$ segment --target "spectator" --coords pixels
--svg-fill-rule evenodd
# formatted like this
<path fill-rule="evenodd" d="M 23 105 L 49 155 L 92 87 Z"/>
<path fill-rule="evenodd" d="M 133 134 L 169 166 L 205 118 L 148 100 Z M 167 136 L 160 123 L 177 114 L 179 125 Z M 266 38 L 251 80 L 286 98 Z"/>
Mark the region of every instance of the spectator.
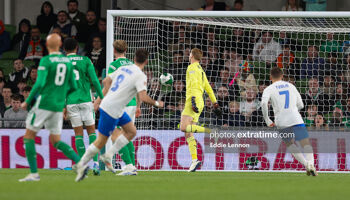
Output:
<path fill-rule="evenodd" d="M 232 10 L 235 11 L 243 11 L 244 4 L 243 0 L 235 0 L 234 3 Z"/>
<path fill-rule="evenodd" d="M 2 94 L 3 94 L 3 89 L 5 85 L 5 83 L 3 77 L 0 77 L 0 117 L 2 117 L 6 109 L 5 103 L 4 102 L 4 98 Z"/>
<path fill-rule="evenodd" d="M 229 104 L 229 111 L 228 116 L 225 116 L 228 122 L 224 123 L 227 124 L 229 126 L 245 126 L 245 117 L 239 112 L 240 108 L 240 103 L 236 101 L 231 101 Z"/>
<path fill-rule="evenodd" d="M 87 52 L 91 51 L 92 48 L 93 38 L 98 37 L 100 37 L 102 42 L 102 45 L 105 49 L 106 45 L 106 19 L 104 18 L 100 18 L 98 22 L 98 31 L 91 33 L 90 37 L 89 38 L 87 44 L 86 42 L 85 51 Z"/>
<path fill-rule="evenodd" d="M 327 0 L 303 0 L 305 3 L 305 11 L 326 11 L 327 9 Z"/>
<path fill-rule="evenodd" d="M 257 94 L 252 88 L 248 88 L 245 93 L 245 95 L 244 100 L 240 102 L 240 113 L 245 117 L 246 121 L 247 122 L 251 122 L 254 114 L 253 113 L 257 111 L 258 111 L 260 103 L 257 99 Z"/>
<path fill-rule="evenodd" d="M 290 38 L 285 31 L 280 31 L 279 34 L 278 41 L 282 47 L 285 46 L 289 46 L 290 50 L 295 51 L 302 51 L 302 45 L 299 45 L 296 40 Z"/>
<path fill-rule="evenodd" d="M 18 92 L 15 93 L 18 93 L 23 96 L 23 92 L 25 87 L 27 87 L 27 85 L 26 80 L 23 80 L 23 79 L 17 84 Z"/>
<path fill-rule="evenodd" d="M 326 53 L 333 52 L 341 52 L 342 50 L 342 48 L 340 44 L 337 40 L 334 40 L 334 33 L 330 32 L 329 31 L 326 35 L 326 40 L 321 43 L 320 51 L 323 52 L 328 52 Z"/>
<path fill-rule="evenodd" d="M 262 96 L 263 92 L 267 86 L 268 87 L 270 84 L 270 82 L 266 80 L 261 80 L 259 83 L 258 88 L 258 92 L 257 97 L 258 101 L 261 101 Z"/>
<path fill-rule="evenodd" d="M 350 123 L 347 121 L 347 117 L 343 115 L 343 111 L 338 107 L 335 107 L 334 112 L 333 110 L 332 115 L 329 120 L 328 123 L 330 127 L 343 127 L 345 126 L 350 127 Z"/>
<path fill-rule="evenodd" d="M 322 93 L 328 95 L 330 97 L 334 95 L 336 91 L 335 82 L 332 77 L 332 76 L 329 75 L 329 73 L 330 72 L 325 72 L 328 73 L 328 75 L 325 75 L 323 79 L 323 85 L 321 89 Z"/>
<path fill-rule="evenodd" d="M 29 73 L 29 69 L 26 67 L 24 67 L 24 65 L 21 59 L 17 59 L 15 60 L 14 61 L 14 73 L 13 71 L 10 75 L 9 73 L 9 78 L 8 82 L 12 89 L 16 91 L 17 89 L 17 85 L 19 81 L 24 80 L 26 79 Z"/>
<path fill-rule="evenodd" d="M 307 127 L 310 127 L 314 125 L 315 123 L 315 118 L 318 112 L 318 109 L 316 105 L 311 105 L 307 106 L 307 111 L 305 119 L 304 117 L 304 122 Z"/>
<path fill-rule="evenodd" d="M 285 5 L 282 7 L 282 11 L 303 11 L 303 10 L 300 6 L 299 8 L 299 4 L 298 0 L 286 0 L 286 5 Z"/>
<path fill-rule="evenodd" d="M 291 74 L 296 75 L 297 70 L 295 70 L 295 57 L 293 53 L 292 53 L 289 45 L 285 45 L 284 44 L 282 53 L 278 56 L 277 61 L 277 66 L 282 69 L 283 69 L 284 73 L 284 74 L 288 75 Z"/>
<path fill-rule="evenodd" d="M 13 94 L 12 91 L 11 87 L 10 87 L 7 85 L 6 84 L 3 88 L 2 93 L 2 95 L 4 99 L 5 111 L 11 108 L 11 95 Z"/>
<path fill-rule="evenodd" d="M 224 65 L 229 71 L 230 77 L 234 77 L 237 72 L 239 72 L 240 68 L 240 64 L 243 62 L 243 58 L 242 55 L 236 53 L 236 50 L 232 49 L 229 52 L 229 58 L 224 64 Z"/>
<path fill-rule="evenodd" d="M 225 2 L 217 2 L 214 0 L 206 0 L 206 4 L 201 7 L 200 10 L 211 11 L 220 11 L 229 10 L 229 8 L 226 4 Z"/>
<path fill-rule="evenodd" d="M 185 84 L 184 82 L 180 80 L 176 80 L 173 85 L 173 91 L 166 95 L 165 99 L 166 105 L 165 103 L 165 108 L 169 110 L 174 111 L 176 110 L 176 105 L 178 101 L 184 98 L 185 98 Z"/>
<path fill-rule="evenodd" d="M 31 68 L 27 82 L 27 86 L 31 86 L 31 87 L 35 84 L 37 77 L 37 70 L 38 70 L 37 66 L 32 66 Z"/>
<path fill-rule="evenodd" d="M 347 117 L 349 118 L 350 116 L 350 97 L 348 97 L 346 107 L 344 112 Z"/>
<path fill-rule="evenodd" d="M 327 58 L 328 58 L 325 65 L 325 73 L 327 73 L 331 75 L 334 80 L 339 81 L 339 74 L 341 74 L 343 70 L 343 69 L 342 65 L 338 63 L 338 53 L 334 52 L 329 52 Z M 350 57 L 348 60 L 348 56 L 345 57 L 345 61 L 346 63 L 350 62 Z"/>
<path fill-rule="evenodd" d="M 23 88 L 23 90 L 22 94 L 24 98 L 25 101 L 28 97 L 32 88 L 31 86 L 27 86 Z"/>
<path fill-rule="evenodd" d="M 346 110 L 347 98 L 347 93 L 345 91 L 344 87 L 342 83 L 338 83 L 336 87 L 335 94 L 331 99 L 333 100 L 331 101 L 333 104 L 334 105 L 333 108 L 336 107 L 340 108 L 343 112 L 344 111 Z"/>
<path fill-rule="evenodd" d="M 272 38 L 272 34 L 269 32 L 263 32 L 262 35 L 261 39 L 254 45 L 253 54 L 253 58 L 254 60 L 267 62 L 267 64 L 272 64 L 270 63 L 275 62 L 278 56 L 282 51 L 280 44 L 277 42 Z"/>
<path fill-rule="evenodd" d="M 5 32 L 5 27 L 2 20 L 0 20 L 0 59 L 2 54 L 2 53 L 10 49 L 11 46 L 11 42 L 10 35 L 6 30 Z"/>
<path fill-rule="evenodd" d="M 50 31 L 51 34 L 53 30 L 53 29 L 57 27 L 58 27 L 61 29 L 61 33 L 62 39 L 69 37 L 75 38 L 77 34 L 77 29 L 75 25 L 68 19 L 68 13 L 65 11 L 62 10 L 58 12 L 57 21 L 51 28 Z"/>
<path fill-rule="evenodd" d="M 324 68 L 325 63 L 324 59 L 319 57 L 318 48 L 315 46 L 310 46 L 308 47 L 307 58 L 302 62 L 301 67 L 301 71 L 300 73 L 301 79 L 310 78 L 314 76 L 322 75 Z"/>
<path fill-rule="evenodd" d="M 308 82 L 308 89 L 305 94 L 301 94 L 302 99 L 304 104 L 304 108 L 301 113 L 305 118 L 305 108 L 309 106 L 310 105 L 317 105 L 318 107 L 318 111 L 323 114 L 323 113 L 327 113 L 329 111 L 330 101 L 330 97 L 327 95 L 323 94 L 320 88 L 319 87 L 319 83 L 317 78 L 316 77 L 312 77 Z"/>
<path fill-rule="evenodd" d="M 229 87 L 229 82 L 230 82 L 229 78 L 230 78 L 229 70 L 226 68 L 222 69 L 220 71 L 220 77 L 218 81 L 219 82 L 215 82 L 215 86 L 217 86 L 214 88 L 218 88 L 222 86 L 229 88 L 227 87 Z"/>
<path fill-rule="evenodd" d="M 168 71 L 171 75 L 172 74 L 175 80 L 184 80 L 185 78 L 186 71 L 187 65 L 186 67 L 183 61 L 183 52 L 181 51 L 175 51 L 177 52 L 173 52 L 172 62 L 169 66 Z"/>
<path fill-rule="evenodd" d="M 293 75 L 288 75 L 283 77 L 284 81 L 288 82 L 294 85 L 295 86 L 296 84 L 295 80 L 295 76 Z"/>
<path fill-rule="evenodd" d="M 25 41 L 26 41 L 30 40 L 30 36 L 31 24 L 29 20 L 27 19 L 22 19 L 19 24 L 18 27 L 19 30 L 18 33 L 15 34 L 11 42 L 11 45 L 12 49 L 19 52 L 23 45 Z"/>
<path fill-rule="evenodd" d="M 57 15 L 55 13 L 54 15 L 54 10 L 53 6 L 50 1 L 46 1 L 42 4 L 41 9 L 41 14 L 38 16 L 37 17 L 36 22 L 39 29 L 41 33 L 48 34 L 52 26 L 56 23 L 57 19 Z"/>
<path fill-rule="evenodd" d="M 14 128 L 21 128 L 25 127 L 25 120 L 27 115 L 27 111 L 21 109 L 20 107 L 22 102 L 23 102 L 23 98 L 21 95 L 17 94 L 13 94 L 12 96 L 11 94 L 11 108 L 5 111 L 4 117 L 5 121 L 4 123 L 5 127 Z M 11 121 L 11 120 L 15 120 L 16 121 Z M 18 120 L 22 120 L 23 121 L 18 121 Z"/>
<path fill-rule="evenodd" d="M 231 41 L 228 43 L 231 43 L 226 45 L 231 47 L 238 55 L 244 59 L 248 58 L 248 54 L 252 54 L 252 52 L 253 46 L 251 46 L 249 37 L 246 36 L 244 30 L 241 28 L 237 28 L 233 30 L 233 33 Z"/>
<path fill-rule="evenodd" d="M 23 45 L 21 51 L 20 49 L 19 59 L 23 60 L 32 60 L 37 62 L 35 63 L 39 63 L 40 59 L 47 54 L 46 46 L 45 43 L 46 43 L 45 40 L 41 40 L 40 35 L 40 31 L 38 27 L 33 27 L 31 30 L 31 36 L 30 40 L 25 41 Z"/>
<path fill-rule="evenodd" d="M 74 24 L 77 29 L 78 33 L 83 33 L 83 27 L 87 24 L 86 19 L 86 15 L 80 11 L 78 10 L 79 2 L 76 0 L 69 0 L 67 3 L 67 5 L 69 16 L 70 21 Z"/>
<path fill-rule="evenodd" d="M 244 67 L 245 65 L 246 64 L 241 64 L 240 73 L 238 77 L 236 78 L 237 80 L 237 84 L 238 84 L 241 95 L 241 97 L 245 97 L 246 96 L 245 92 L 249 89 L 253 89 L 254 92 L 255 90 L 255 93 L 258 93 L 258 88 L 256 80 L 254 76 L 250 71 L 249 66 L 248 68 Z M 243 61 L 243 63 L 248 63 L 245 61 Z"/>
<path fill-rule="evenodd" d="M 230 96 L 228 90 L 228 88 L 224 86 L 222 86 L 217 89 L 217 99 L 218 103 L 222 109 L 222 110 L 224 110 L 222 111 L 227 113 L 228 109 L 228 105 L 230 101 Z"/>
<path fill-rule="evenodd" d="M 106 51 L 102 44 L 101 38 L 97 37 L 96 36 L 93 40 L 93 49 L 89 52 L 87 54 L 87 58 L 88 56 L 91 60 L 99 77 L 102 75 L 102 72 L 106 65 Z"/>
<path fill-rule="evenodd" d="M 325 122 L 324 118 L 321 114 L 317 114 L 315 118 L 315 125 L 316 129 L 327 128 L 328 128 L 328 124 L 326 123 Z"/>
<path fill-rule="evenodd" d="M 93 33 L 98 31 L 98 27 L 97 22 L 96 15 L 95 11 L 91 10 L 88 10 L 86 14 L 86 24 L 83 25 L 81 29 L 81 31 L 78 31 L 78 35 L 77 37 L 80 43 L 81 42 L 86 43 L 88 40 L 90 35 Z"/>

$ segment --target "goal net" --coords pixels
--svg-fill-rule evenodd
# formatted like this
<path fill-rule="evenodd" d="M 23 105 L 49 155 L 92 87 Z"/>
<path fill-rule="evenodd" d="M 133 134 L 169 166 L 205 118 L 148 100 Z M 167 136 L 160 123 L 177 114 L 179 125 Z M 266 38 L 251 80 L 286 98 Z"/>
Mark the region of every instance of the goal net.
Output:
<path fill-rule="evenodd" d="M 267 128 L 263 118 L 260 104 L 263 90 L 270 84 L 269 73 L 272 67 L 280 67 L 284 73 L 284 80 L 294 84 L 301 94 L 305 107 L 300 111 L 308 129 L 315 155 L 315 165 L 319 171 L 348 171 L 350 162 L 348 151 L 350 140 L 350 100 L 349 96 L 350 70 L 350 37 L 350 13 L 311 13 L 297 12 L 293 13 L 273 12 L 219 12 L 133 11 L 108 11 L 107 62 L 110 63 L 113 59 L 112 40 L 121 39 L 128 43 L 127 57 L 132 59 L 136 48 L 146 48 L 150 53 L 149 62 L 144 71 L 148 79 L 148 92 L 152 98 L 165 101 L 165 109 L 159 109 L 142 104 L 142 116 L 136 119 L 138 134 L 135 139 L 137 167 L 141 169 L 174 170 L 184 170 L 189 167 L 191 160 L 184 134 L 179 131 L 180 116 L 185 104 L 186 70 L 189 64 L 190 49 L 197 47 L 203 51 L 202 66 L 215 93 L 224 114 L 218 118 L 212 113 L 213 105 L 207 95 L 204 95 L 205 106 L 199 121 L 199 125 L 220 127 L 227 134 L 216 136 L 201 134 L 194 134 L 198 144 L 199 159 L 203 161 L 202 170 L 246 170 L 250 169 L 271 170 L 304 170 L 303 166 L 286 151 L 286 147 L 281 140 L 275 137 L 274 130 Z M 160 74 L 167 72 L 173 75 L 174 81 L 172 90 L 162 90 L 159 81 Z M 120 157 L 116 156 L 116 162 L 121 163 Z M 270 106 L 270 114 L 273 120 L 273 113 Z M 249 135 L 243 133 L 254 133 Z"/>

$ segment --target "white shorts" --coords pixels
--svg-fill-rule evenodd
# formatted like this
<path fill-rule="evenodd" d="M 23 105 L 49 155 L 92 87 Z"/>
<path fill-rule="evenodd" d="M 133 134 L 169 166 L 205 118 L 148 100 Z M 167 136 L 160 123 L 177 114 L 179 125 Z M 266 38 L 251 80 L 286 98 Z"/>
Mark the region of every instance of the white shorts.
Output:
<path fill-rule="evenodd" d="M 124 111 L 125 112 L 127 113 L 133 122 L 135 122 L 136 107 L 137 106 L 129 106 L 125 108 Z"/>
<path fill-rule="evenodd" d="M 63 112 L 56 112 L 40 109 L 36 107 L 33 107 L 30 111 L 27 116 L 26 123 L 26 128 L 33 131 L 38 132 L 45 125 L 45 129 L 49 130 L 51 134 L 55 134 L 60 135 L 61 133 L 63 122 Z"/>
<path fill-rule="evenodd" d="M 71 123 L 73 128 L 75 127 L 79 127 L 84 125 L 86 126 L 90 126 L 95 124 L 95 114 L 92 102 L 86 102 L 88 103 L 75 104 L 67 105 L 67 114 L 69 119 Z"/>
<path fill-rule="evenodd" d="M 134 124 L 135 121 L 136 107 L 137 106 L 127 106 L 129 107 L 124 107 L 126 108 L 122 111 L 125 112 L 126 112 Z M 120 129 L 122 127 L 117 126 L 116 127 Z"/>

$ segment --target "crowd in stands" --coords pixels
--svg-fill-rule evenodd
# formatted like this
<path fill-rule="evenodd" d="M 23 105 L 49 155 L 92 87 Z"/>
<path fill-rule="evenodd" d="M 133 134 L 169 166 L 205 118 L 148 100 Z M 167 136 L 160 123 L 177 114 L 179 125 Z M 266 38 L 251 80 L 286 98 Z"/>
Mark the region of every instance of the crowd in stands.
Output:
<path fill-rule="evenodd" d="M 158 68 L 148 68 L 145 72 L 148 77 L 148 91 L 154 98 L 160 98 L 166 102 L 165 109 L 150 108 L 146 107 L 147 118 L 160 119 L 141 123 L 148 123 L 155 128 L 176 129 L 184 106 L 186 85 L 185 80 L 186 69 L 189 64 L 189 53 L 192 48 L 199 47 L 204 53 L 201 63 L 215 92 L 219 104 L 223 110 L 223 116 L 217 119 L 211 111 L 214 107 L 209 98 L 205 98 L 205 108 L 201 118 L 203 124 L 213 124 L 224 127 L 247 126 L 265 126 L 260 106 L 263 91 L 270 83 L 268 74 L 271 67 L 277 66 L 283 69 L 285 80 L 297 86 L 301 93 L 305 106 L 301 113 L 307 126 L 316 128 L 331 127 L 350 127 L 350 44 L 346 39 L 338 40 L 339 36 L 331 32 L 324 34 L 324 39 L 320 38 L 318 42 L 310 44 L 304 38 L 294 37 L 290 32 L 280 31 L 271 31 L 243 28 L 231 28 L 229 32 L 220 32 L 226 28 L 199 24 L 182 23 L 163 20 L 153 23 L 152 21 L 145 23 L 144 32 L 132 33 L 121 26 L 129 24 L 122 21 L 117 29 L 120 39 L 131 41 L 136 34 L 142 42 L 147 42 L 146 46 L 151 53 L 150 60 L 154 59 L 156 54 L 160 54 L 160 61 L 167 64 L 163 67 L 163 71 L 171 73 L 174 77 L 174 82 L 172 91 L 160 97 L 160 85 L 157 77 L 160 73 Z M 14 50 L 18 52 L 18 59 L 13 60 L 13 72 L 7 75 L 0 69 L 0 116 L 4 119 L 19 119 L 2 123 L 2 127 L 22 127 L 27 111 L 20 110 L 18 105 L 26 99 L 37 77 L 38 62 L 47 52 L 43 35 L 54 33 L 60 34 L 63 40 L 68 37 L 76 38 L 80 43 L 79 54 L 88 56 L 92 61 L 100 78 L 106 65 L 106 20 L 102 18 L 97 19 L 95 12 L 91 10 L 84 13 L 79 10 L 79 3 L 75 0 L 69 0 L 67 4 L 67 11 L 62 10 L 55 14 L 53 5 L 48 1 L 43 3 L 35 26 L 27 19 L 22 19 L 18 26 L 18 31 L 8 43 L 0 39 L 0 48 L 0 54 L 6 50 Z M 243 0 L 236 0 L 232 9 L 224 3 L 207 0 L 201 10 L 243 10 Z M 281 10 L 290 11 L 301 11 L 298 0 L 288 0 Z M 11 37 L 4 29 L 4 25 L 0 19 L 0 37 Z M 29 68 L 22 63 L 27 59 L 37 63 Z M 307 6 L 312 1 L 304 0 Z M 269 116 L 273 116 L 272 109 Z"/>

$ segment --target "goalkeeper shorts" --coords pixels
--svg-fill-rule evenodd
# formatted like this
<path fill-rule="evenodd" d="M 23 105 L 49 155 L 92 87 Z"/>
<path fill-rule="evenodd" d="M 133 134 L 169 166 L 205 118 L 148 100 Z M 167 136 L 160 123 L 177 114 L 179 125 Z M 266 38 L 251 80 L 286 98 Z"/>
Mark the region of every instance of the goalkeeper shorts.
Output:
<path fill-rule="evenodd" d="M 204 102 L 198 98 L 196 96 L 196 105 L 198 109 L 199 112 L 197 113 L 193 111 L 192 106 L 191 98 L 188 98 L 185 103 L 185 107 L 181 115 L 184 115 L 189 116 L 193 118 L 193 122 L 196 123 L 198 122 L 200 116 L 202 111 L 203 111 L 204 106 Z"/>

